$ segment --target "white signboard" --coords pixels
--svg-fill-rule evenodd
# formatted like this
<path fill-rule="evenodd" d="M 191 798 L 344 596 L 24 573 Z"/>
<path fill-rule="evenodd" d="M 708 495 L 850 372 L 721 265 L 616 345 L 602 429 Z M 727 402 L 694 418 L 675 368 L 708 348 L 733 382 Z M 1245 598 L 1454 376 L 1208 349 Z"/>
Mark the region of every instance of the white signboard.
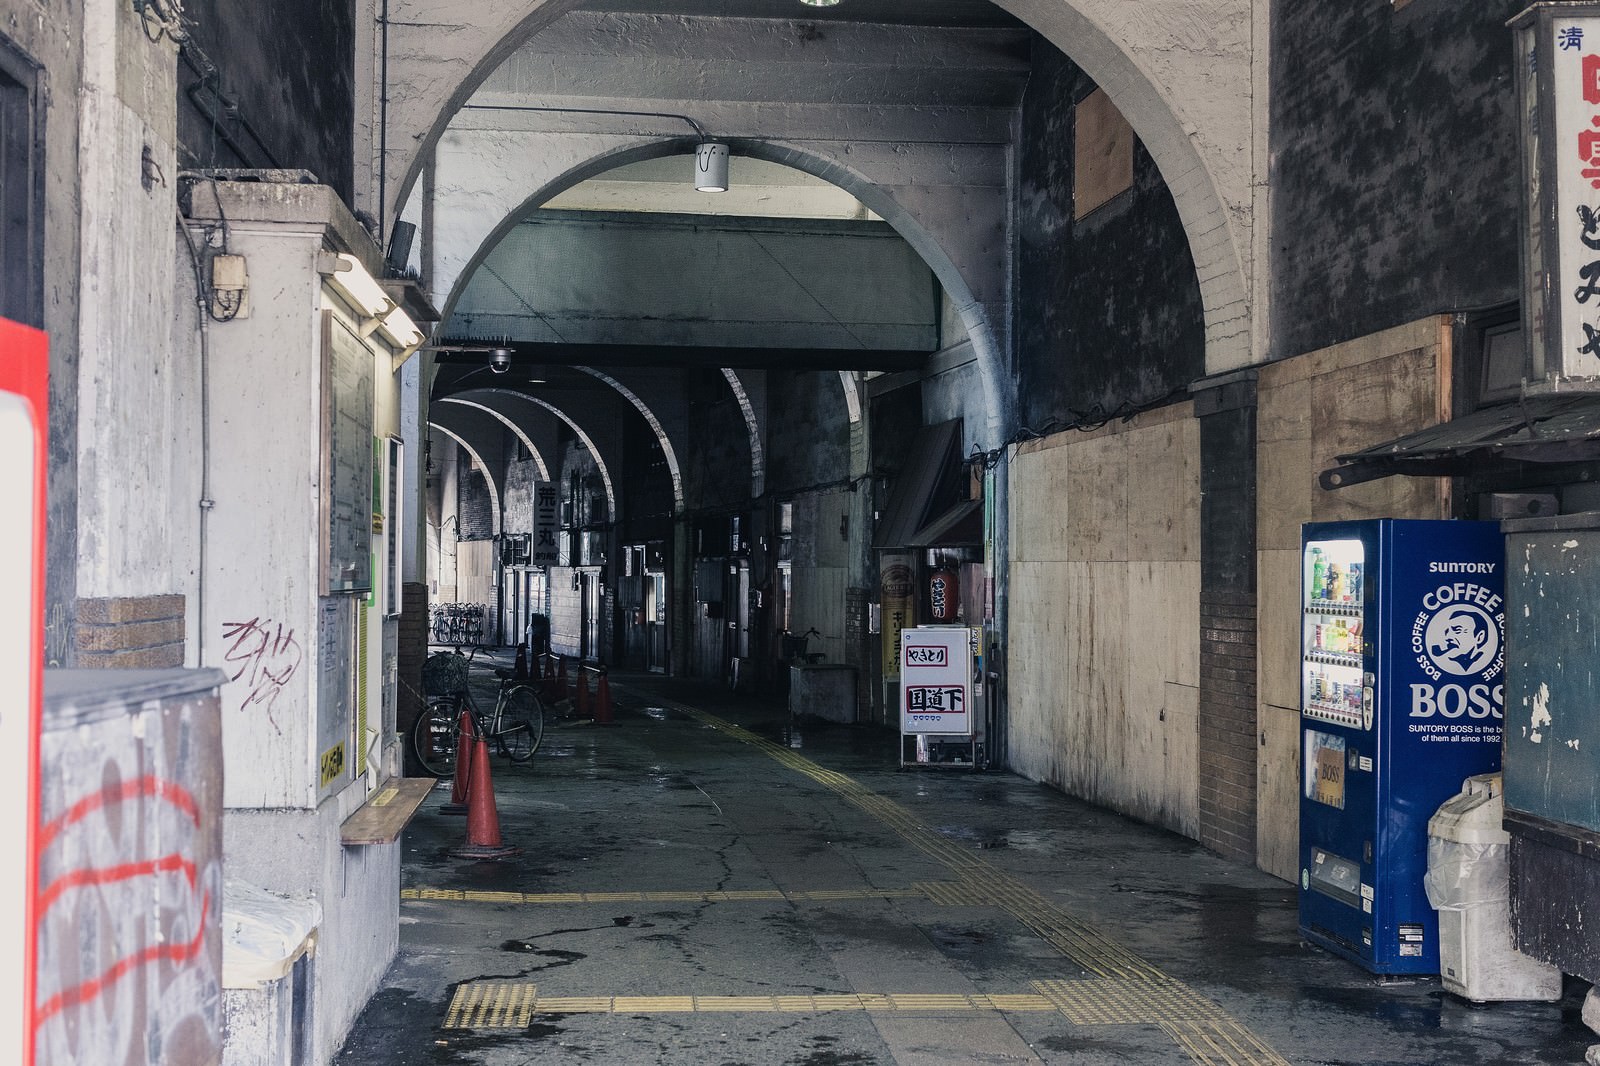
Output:
<path fill-rule="evenodd" d="M 30 1046 L 33 1021 L 28 1010 L 33 965 L 31 826 L 36 770 L 33 741 L 38 693 L 33 689 L 38 676 L 31 661 L 36 645 L 32 632 L 42 621 L 34 612 L 35 523 L 30 516 L 35 500 L 35 428 L 31 411 L 19 395 L 0 390 L 0 443 L 8 457 L 4 496 L 19 517 L 0 529 L 0 601 L 9 605 L 0 614 L 0 706 L 0 737 L 22 771 L 5 774 L 0 789 L 6 815 L 1 836 L 11 857 L 0 880 L 0 961 L 0 1033 L 3 1061 L 33 1062 L 23 1048 Z"/>
<path fill-rule="evenodd" d="M 1600 18 L 1567 17 L 1553 22 L 1552 78 L 1555 102 L 1555 147 L 1559 273 L 1552 280 L 1560 308 L 1560 364 L 1546 369 L 1559 370 L 1566 376 L 1592 376 L 1600 373 Z"/>
<path fill-rule="evenodd" d="M 903 734 L 971 735 L 973 731 L 972 702 L 972 668 L 969 630 L 965 627 L 914 627 L 901 631 L 901 730 Z"/>
<path fill-rule="evenodd" d="M 553 482 L 540 481 L 534 484 L 534 519 L 530 560 L 530 564 L 535 566 L 554 565 L 558 563 L 558 543 L 560 500 L 559 486 Z"/>

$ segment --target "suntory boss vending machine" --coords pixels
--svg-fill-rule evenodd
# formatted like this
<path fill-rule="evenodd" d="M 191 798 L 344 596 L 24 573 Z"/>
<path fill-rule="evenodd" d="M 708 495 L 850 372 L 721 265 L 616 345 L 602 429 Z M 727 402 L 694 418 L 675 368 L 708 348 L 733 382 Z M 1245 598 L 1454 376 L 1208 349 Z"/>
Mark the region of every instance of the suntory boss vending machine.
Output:
<path fill-rule="evenodd" d="M 1431 974 L 1439 971 L 1436 915 L 1424 894 L 1428 819 L 1470 776 L 1499 769 L 1504 708 L 1504 548 L 1496 522 L 1381 520 L 1305 525 L 1302 530 L 1301 699 L 1300 932 L 1306 939 L 1380 974 Z"/>

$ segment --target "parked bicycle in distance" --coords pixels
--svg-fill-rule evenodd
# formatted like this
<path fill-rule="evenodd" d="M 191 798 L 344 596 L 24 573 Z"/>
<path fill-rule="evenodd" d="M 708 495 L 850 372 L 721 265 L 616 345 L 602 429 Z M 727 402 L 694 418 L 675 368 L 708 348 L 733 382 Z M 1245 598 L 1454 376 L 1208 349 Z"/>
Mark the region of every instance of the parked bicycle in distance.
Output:
<path fill-rule="evenodd" d="M 460 645 L 476 644 L 481 641 L 487 608 L 483 604 L 469 603 L 443 603 L 432 606 L 430 618 L 430 630 L 433 644 Z"/>
<path fill-rule="evenodd" d="M 435 777 L 453 778 L 463 739 L 463 720 L 470 721 L 473 737 L 482 737 L 514 763 L 526 763 L 540 747 L 545 727 L 543 705 L 535 689 L 502 667 L 495 670 L 501 682 L 493 711 L 486 714 L 474 703 L 468 683 L 468 656 L 457 652 L 440 652 L 430 655 L 424 666 L 424 691 L 429 704 L 412 729 L 412 749 L 424 770 Z"/>

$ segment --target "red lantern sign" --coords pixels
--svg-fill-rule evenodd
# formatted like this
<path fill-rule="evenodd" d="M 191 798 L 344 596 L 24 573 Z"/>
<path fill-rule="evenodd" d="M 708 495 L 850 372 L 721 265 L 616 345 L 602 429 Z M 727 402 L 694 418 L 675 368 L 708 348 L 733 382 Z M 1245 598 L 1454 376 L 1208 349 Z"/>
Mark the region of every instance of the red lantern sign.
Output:
<path fill-rule="evenodd" d="M 930 616 L 934 623 L 956 623 L 960 596 L 959 577 L 954 569 L 940 568 L 930 574 Z"/>

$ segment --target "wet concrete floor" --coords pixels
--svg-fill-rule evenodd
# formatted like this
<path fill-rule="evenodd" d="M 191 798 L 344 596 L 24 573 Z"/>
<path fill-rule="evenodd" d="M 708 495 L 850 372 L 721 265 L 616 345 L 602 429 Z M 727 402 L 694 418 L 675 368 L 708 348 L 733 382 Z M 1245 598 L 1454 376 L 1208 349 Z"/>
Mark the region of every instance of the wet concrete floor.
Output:
<path fill-rule="evenodd" d="M 1293 886 L 1209 853 L 1196 845 L 1002 773 L 899 769 L 894 733 L 804 721 L 794 748 L 783 706 L 681 681 L 633 676 L 614 679 L 616 725 L 554 722 L 531 764 L 492 763 L 501 834 L 522 853 L 499 861 L 463 861 L 447 854 L 466 839 L 464 820 L 439 813 L 449 789 L 436 790 L 405 834 L 400 953 L 336 1060 L 342 1066 L 562 1063 L 793 1064 L 797 1066 L 972 1063 L 1469 1064 L 1578 1063 L 1595 1037 L 1577 1019 L 1586 985 L 1571 980 L 1563 1003 L 1475 1007 L 1443 992 L 1435 979 L 1384 982 L 1298 940 Z"/>

